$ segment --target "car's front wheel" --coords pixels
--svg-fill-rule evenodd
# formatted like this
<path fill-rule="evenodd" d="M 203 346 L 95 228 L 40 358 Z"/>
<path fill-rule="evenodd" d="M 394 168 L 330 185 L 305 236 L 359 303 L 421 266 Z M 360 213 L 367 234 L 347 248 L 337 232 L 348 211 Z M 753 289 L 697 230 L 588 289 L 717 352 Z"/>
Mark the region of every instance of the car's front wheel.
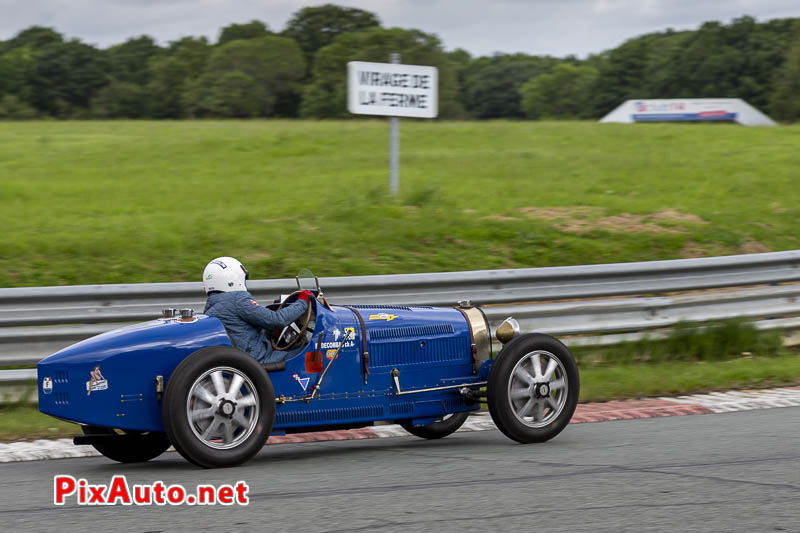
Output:
<path fill-rule="evenodd" d="M 576 408 L 579 392 L 579 379 L 577 366 L 572 355 L 564 344 L 552 337 L 541 334 L 527 334 L 511 341 L 503 348 L 492 368 L 487 383 L 487 399 L 491 416 L 498 428 L 508 437 L 522 443 L 542 442 L 551 439 L 563 430 L 569 422 Z"/>
<path fill-rule="evenodd" d="M 168 380 L 162 408 L 164 425 L 170 440 L 178 451 L 190 462 L 206 468 L 234 466 L 250 459 L 262 448 L 273 426 L 275 415 L 275 395 L 270 379 L 255 359 L 242 351 L 226 347 L 203 348 L 189 356 L 177 366 Z"/>

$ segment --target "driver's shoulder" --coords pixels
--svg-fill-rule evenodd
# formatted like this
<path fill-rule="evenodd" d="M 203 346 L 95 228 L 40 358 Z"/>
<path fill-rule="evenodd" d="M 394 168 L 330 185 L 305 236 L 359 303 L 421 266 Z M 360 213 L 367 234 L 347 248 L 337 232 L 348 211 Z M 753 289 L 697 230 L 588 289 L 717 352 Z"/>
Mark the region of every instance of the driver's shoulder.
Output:
<path fill-rule="evenodd" d="M 232 300 L 236 301 L 238 303 L 245 303 L 251 306 L 258 306 L 258 302 L 253 298 L 252 294 L 248 291 L 234 291 L 229 293 Z"/>
<path fill-rule="evenodd" d="M 250 293 L 246 291 L 237 291 L 233 299 L 236 307 L 242 312 L 249 314 L 261 308 L 260 304 L 256 301 Z"/>

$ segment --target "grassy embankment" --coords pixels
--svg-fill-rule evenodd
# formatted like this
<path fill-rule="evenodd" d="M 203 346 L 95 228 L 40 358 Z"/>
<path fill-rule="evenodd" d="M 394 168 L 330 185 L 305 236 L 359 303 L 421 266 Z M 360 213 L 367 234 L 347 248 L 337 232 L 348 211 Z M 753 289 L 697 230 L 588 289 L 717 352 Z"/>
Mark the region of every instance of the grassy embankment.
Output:
<path fill-rule="evenodd" d="M 800 166 L 800 127 L 748 128 L 731 125 L 608 125 L 562 122 L 402 122 L 400 192 L 397 198 L 387 196 L 387 124 L 383 121 L 321 122 L 262 121 L 186 122 L 46 122 L 0 123 L 0 287 L 196 280 L 208 258 L 225 253 L 243 258 L 255 278 L 288 277 L 305 265 L 324 276 L 545 266 L 664 259 L 799 248 L 800 190 L 796 183 Z M 681 347 L 672 359 L 640 358 L 582 365 L 582 401 L 632 396 L 688 392 L 738 386 L 765 386 L 798 382 L 800 363 L 795 355 L 755 354 L 728 361 L 681 361 Z M 67 426 L 19 406 L 0 408 L 0 439 L 62 434 Z"/>
<path fill-rule="evenodd" d="M 324 276 L 545 266 L 660 259 L 799 248 L 800 190 L 797 181 L 800 164 L 800 127 L 750 128 L 732 125 L 605 125 L 582 122 L 402 122 L 400 192 L 396 200 L 387 196 L 387 123 L 379 120 L 342 122 L 261 121 L 243 122 L 44 122 L 0 123 L 0 241 L 0 287 L 197 280 L 208 258 L 227 253 L 242 258 L 256 278 L 293 276 L 304 265 Z"/>
<path fill-rule="evenodd" d="M 637 342 L 605 347 L 581 347 L 572 350 L 579 363 L 582 384 L 581 401 L 597 401 L 639 396 L 678 395 L 695 392 L 747 387 L 770 387 L 800 384 L 800 356 L 784 345 L 780 331 L 760 331 L 748 324 L 734 320 L 700 329 L 680 324 L 663 340 L 644 339 Z"/>

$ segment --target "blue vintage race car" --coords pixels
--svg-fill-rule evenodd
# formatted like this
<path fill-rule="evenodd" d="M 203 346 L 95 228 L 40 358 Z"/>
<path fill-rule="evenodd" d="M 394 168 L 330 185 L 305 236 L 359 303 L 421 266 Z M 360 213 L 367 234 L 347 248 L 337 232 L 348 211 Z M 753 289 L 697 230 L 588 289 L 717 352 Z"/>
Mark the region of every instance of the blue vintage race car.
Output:
<path fill-rule="evenodd" d="M 489 325 L 481 309 L 464 302 L 453 308 L 383 305 L 329 305 L 316 281 L 306 314 L 271 339 L 274 348 L 289 353 L 285 362 L 263 365 L 233 345 L 222 323 L 214 317 L 193 314 L 192 310 L 165 310 L 159 319 L 110 331 L 65 348 L 38 363 L 39 409 L 46 414 L 82 425 L 83 435 L 75 437 L 75 444 L 90 444 L 105 456 L 120 462 L 143 462 L 162 454 L 172 444 L 188 461 L 203 467 L 222 467 L 244 463 L 260 450 L 270 435 L 371 426 L 375 421 L 394 421 L 421 438 L 441 438 L 459 429 L 470 412 L 487 403 L 494 422 L 511 439 L 524 443 L 547 441 L 566 427 L 576 407 L 580 380 L 574 358 L 561 342 L 544 334 L 520 334 L 516 321 L 508 318 L 494 333 L 504 346 L 493 358 Z M 277 308 L 296 300 L 296 292 L 273 306 Z"/>

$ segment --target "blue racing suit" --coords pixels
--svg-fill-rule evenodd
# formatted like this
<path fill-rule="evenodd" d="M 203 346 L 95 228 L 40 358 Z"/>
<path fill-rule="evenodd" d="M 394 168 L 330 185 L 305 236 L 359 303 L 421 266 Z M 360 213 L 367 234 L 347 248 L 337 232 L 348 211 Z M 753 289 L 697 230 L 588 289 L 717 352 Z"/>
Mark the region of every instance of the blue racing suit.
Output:
<path fill-rule="evenodd" d="M 204 310 L 204 314 L 216 317 L 222 322 L 235 347 L 248 353 L 261 363 L 281 361 L 287 356 L 286 352 L 273 351 L 265 331 L 280 329 L 297 319 L 305 313 L 309 304 L 303 300 L 299 300 L 278 311 L 273 311 L 259 305 L 248 291 L 234 291 L 211 293 L 208 297 Z"/>

